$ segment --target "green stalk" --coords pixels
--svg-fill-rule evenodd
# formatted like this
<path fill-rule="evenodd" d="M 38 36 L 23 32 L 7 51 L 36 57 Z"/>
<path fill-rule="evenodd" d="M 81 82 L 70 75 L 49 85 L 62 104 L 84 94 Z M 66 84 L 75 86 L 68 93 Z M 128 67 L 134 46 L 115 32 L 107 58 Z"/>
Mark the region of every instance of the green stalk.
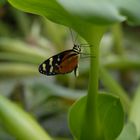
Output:
<path fill-rule="evenodd" d="M 83 125 L 81 129 L 81 133 L 80 140 L 86 140 L 84 139 L 93 140 L 102 140 L 104 139 L 100 137 L 102 137 L 101 134 L 99 123 L 97 111 L 97 104 L 98 86 L 98 80 L 99 56 L 99 47 L 101 39 L 106 28 L 104 27 L 99 27 L 91 25 L 90 27 L 88 24 L 87 29 L 84 24 L 84 28 L 83 28 L 79 31 L 81 35 L 85 38 L 90 45 L 92 45 L 92 47 L 90 49 L 91 57 L 92 55 L 90 62 L 90 76 L 88 91 L 87 100 L 86 104 L 84 117 L 83 120 Z M 89 128 L 90 125 L 90 130 Z"/>

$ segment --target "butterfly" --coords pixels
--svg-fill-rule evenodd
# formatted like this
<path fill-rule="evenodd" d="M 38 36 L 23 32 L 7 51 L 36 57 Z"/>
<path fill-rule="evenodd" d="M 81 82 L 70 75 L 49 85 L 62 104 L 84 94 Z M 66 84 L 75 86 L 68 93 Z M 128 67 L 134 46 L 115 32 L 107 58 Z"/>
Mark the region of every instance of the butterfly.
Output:
<path fill-rule="evenodd" d="M 70 72 L 74 71 L 75 76 L 77 77 L 79 75 L 78 68 L 78 63 L 81 51 L 81 46 L 78 44 L 74 44 L 73 48 L 72 49 L 61 52 L 51 57 L 46 60 L 41 64 L 39 66 L 39 71 L 40 73 L 48 76 L 52 76 L 54 75 L 70 73 Z"/>

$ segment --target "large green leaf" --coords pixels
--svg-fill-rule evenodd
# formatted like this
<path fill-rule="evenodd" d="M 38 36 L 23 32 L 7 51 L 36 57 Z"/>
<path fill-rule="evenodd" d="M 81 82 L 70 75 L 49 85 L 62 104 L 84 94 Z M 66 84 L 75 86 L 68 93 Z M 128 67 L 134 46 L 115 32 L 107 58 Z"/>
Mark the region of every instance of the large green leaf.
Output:
<path fill-rule="evenodd" d="M 11 4 L 17 8 L 27 12 L 38 14 L 44 16 L 53 21 L 59 23 L 72 26 L 75 24 L 80 23 L 79 21 L 86 21 L 90 22 L 94 24 L 109 24 L 117 22 L 120 22 L 126 19 L 131 23 L 136 24 L 140 24 L 140 18 L 139 14 L 140 4 L 139 0 L 126 0 L 128 1 L 116 0 L 68 0 L 23 0 L 25 1 L 18 0 L 8 0 Z"/>
<path fill-rule="evenodd" d="M 103 132 L 102 132 L 105 140 L 113 140 L 119 135 L 121 131 L 123 126 L 124 116 L 123 110 L 119 99 L 115 97 L 109 95 L 103 94 L 99 94 L 98 97 L 98 109 L 100 120 L 101 127 Z M 85 112 L 86 97 L 83 97 L 75 103 L 73 105 L 69 113 L 69 124 L 72 134 L 78 139 L 80 136 L 80 131 L 82 126 L 83 118 L 84 110 Z M 87 129 L 90 129 L 90 125 L 89 128 Z M 91 108 L 92 110 L 92 107 Z"/>

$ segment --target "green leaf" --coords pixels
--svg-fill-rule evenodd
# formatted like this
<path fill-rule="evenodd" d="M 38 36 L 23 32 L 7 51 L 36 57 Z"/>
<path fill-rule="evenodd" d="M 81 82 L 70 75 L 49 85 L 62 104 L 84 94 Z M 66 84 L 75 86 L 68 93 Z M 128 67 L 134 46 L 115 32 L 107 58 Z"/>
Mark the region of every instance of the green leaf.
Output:
<path fill-rule="evenodd" d="M 11 4 L 17 8 L 27 12 L 33 13 L 44 16 L 53 21 L 61 24 L 74 26 L 73 25 L 78 23 L 78 25 L 81 21 L 85 21 L 90 22 L 94 24 L 110 24 L 123 21 L 127 19 L 129 23 L 139 25 L 140 23 L 140 17 L 139 13 L 140 5 L 138 0 L 129 0 L 125 1 L 119 0 L 81 0 L 70 0 L 72 1 L 64 0 L 36 0 L 26 0 L 22 1 L 18 0 L 8 0 Z"/>
<path fill-rule="evenodd" d="M 138 140 L 137 137 L 136 128 L 134 124 L 130 122 L 126 124 L 123 129 L 120 135 L 116 140 Z"/>
<path fill-rule="evenodd" d="M 12 135 L 16 137 L 16 139 L 21 140 L 42 140 L 40 139 L 47 140 L 51 140 L 51 139 L 47 134 L 37 123 L 29 114 L 25 112 L 15 104 L 11 102 L 7 99 L 2 96 L 0 96 L 0 118 L 1 122 L 8 130 Z"/>
<path fill-rule="evenodd" d="M 103 135 L 105 140 L 114 140 L 120 133 L 123 127 L 124 115 L 123 111 L 122 106 L 119 99 L 115 97 L 109 95 L 103 94 L 99 94 L 98 97 L 98 110 L 100 119 L 100 123 L 102 130 Z M 78 140 L 80 136 L 83 119 L 85 108 L 86 100 L 86 96 L 80 99 L 75 103 L 72 106 L 69 113 L 69 125 L 72 133 Z M 90 129 L 90 127 L 86 129 Z M 92 107 L 91 108 L 92 110 Z"/>

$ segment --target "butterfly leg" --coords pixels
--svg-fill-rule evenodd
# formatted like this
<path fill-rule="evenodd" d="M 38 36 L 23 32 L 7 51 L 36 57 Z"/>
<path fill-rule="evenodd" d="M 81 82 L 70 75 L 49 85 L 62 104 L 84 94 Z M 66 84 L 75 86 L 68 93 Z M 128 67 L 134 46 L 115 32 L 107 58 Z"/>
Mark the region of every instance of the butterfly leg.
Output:
<path fill-rule="evenodd" d="M 78 65 L 77 65 L 74 70 L 74 73 L 75 77 L 78 77 L 79 75 Z"/>

